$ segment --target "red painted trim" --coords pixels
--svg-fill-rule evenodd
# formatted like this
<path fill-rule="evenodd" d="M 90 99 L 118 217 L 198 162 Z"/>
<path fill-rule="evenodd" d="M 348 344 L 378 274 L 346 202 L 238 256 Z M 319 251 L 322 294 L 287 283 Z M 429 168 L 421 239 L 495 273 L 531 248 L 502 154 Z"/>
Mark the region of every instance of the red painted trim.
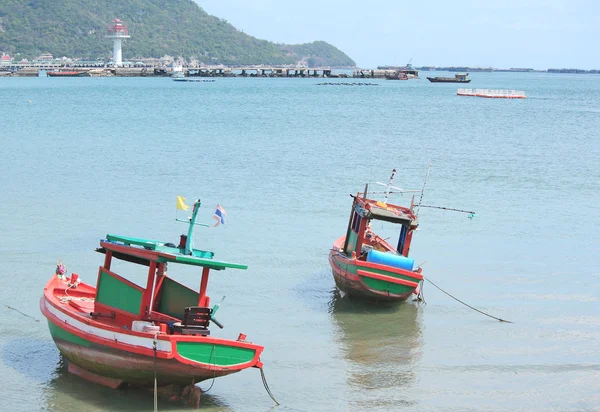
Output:
<path fill-rule="evenodd" d="M 418 283 L 401 279 L 386 275 L 370 272 L 358 269 L 357 272 L 360 276 L 363 276 L 393 283 L 416 288 L 418 285 Z"/>
<path fill-rule="evenodd" d="M 191 366 L 198 365 L 206 365 L 209 369 L 220 370 L 241 370 L 253 366 L 258 363 L 260 355 L 264 349 L 262 346 L 249 343 L 216 338 L 180 335 L 158 335 L 157 339 L 163 341 L 170 341 L 172 346 L 171 352 L 157 351 L 156 354 L 157 358 L 166 359 L 174 359 L 180 362 Z M 254 356 L 252 360 L 238 365 L 224 366 L 213 365 L 195 361 L 182 357 L 177 351 L 177 342 L 193 342 L 218 345 L 239 347 L 254 350 Z M 40 304 L 41 310 L 46 318 L 58 327 L 81 338 L 96 344 L 120 350 L 150 357 L 154 357 L 154 351 L 151 349 L 119 342 L 99 337 L 85 332 L 61 320 L 48 311 L 44 305 L 45 297 L 42 297 Z M 148 334 L 119 330 L 119 333 L 149 338 Z"/>
<path fill-rule="evenodd" d="M 125 253 L 126 254 L 148 260 L 149 261 L 157 261 L 159 256 L 159 252 L 135 247 L 106 242 L 100 242 L 100 245 L 108 251 L 108 250 Z"/>
<path fill-rule="evenodd" d="M 356 260 L 354 264 L 357 266 L 374 269 L 387 271 L 393 273 L 411 277 L 416 279 L 419 281 L 423 279 L 423 275 L 417 272 L 411 271 L 406 270 L 390 266 L 369 262 L 364 261 Z"/>
<path fill-rule="evenodd" d="M 45 308 L 44 303 L 45 297 L 42 297 L 40 304 L 41 311 L 46 318 L 58 327 L 71 333 L 81 338 L 96 344 L 138 354 L 149 356 L 154 356 L 153 349 L 121 343 L 113 340 L 103 338 L 83 331 L 63 321 L 58 318 Z M 130 335 L 148 338 L 148 334 L 138 333 L 133 331 L 120 329 L 118 332 Z M 169 359 L 173 358 L 173 352 L 157 351 L 157 358 Z M 114 328 L 104 328 L 94 322 L 93 326 L 109 331 Z M 168 341 L 170 339 L 164 339 L 160 334 L 157 339 L 164 341 Z M 56 308 L 56 306 L 46 300 L 45 304 L 50 304 Z M 70 314 L 62 310 L 60 311 L 70 316 Z"/>

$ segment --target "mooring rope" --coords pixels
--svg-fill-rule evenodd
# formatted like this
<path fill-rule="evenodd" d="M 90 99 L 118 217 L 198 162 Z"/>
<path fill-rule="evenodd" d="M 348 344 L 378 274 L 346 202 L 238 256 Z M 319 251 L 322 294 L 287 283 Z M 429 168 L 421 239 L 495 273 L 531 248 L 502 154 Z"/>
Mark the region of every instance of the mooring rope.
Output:
<path fill-rule="evenodd" d="M 279 406 L 280 404 L 274 397 L 269 387 L 262 367 L 260 367 L 261 376 L 262 378 L 263 384 L 267 392 L 273 401 Z"/>
<path fill-rule="evenodd" d="M 13 310 L 19 313 L 24 316 L 29 318 L 39 323 L 40 321 L 32 316 L 29 315 L 24 313 L 17 309 L 11 306 L 5 304 L 1 304 L 4 306 L 9 309 Z"/>
<path fill-rule="evenodd" d="M 158 401 L 157 380 L 156 364 L 157 358 L 157 342 L 158 332 L 154 337 L 153 343 L 154 361 L 154 368 L 153 366 L 154 372 L 154 412 L 158 412 Z"/>
<path fill-rule="evenodd" d="M 415 299 L 416 301 L 421 302 L 426 305 L 427 304 L 424 297 L 424 282 L 422 279 L 419 284 L 419 290 L 417 295 Z"/>
<path fill-rule="evenodd" d="M 501 322 L 510 323 L 514 323 L 514 322 L 495 317 L 473 307 L 453 296 L 438 286 L 430 280 L 427 278 L 423 278 L 426 280 L 438 289 L 450 297 L 464 305 L 482 314 L 497 320 Z"/>
<path fill-rule="evenodd" d="M 216 346 L 217 345 L 213 344 L 213 348 L 211 352 L 211 356 L 209 359 L 209 365 L 210 363 L 210 359 L 212 359 L 212 356 L 214 352 L 213 369 L 213 378 L 210 387 L 205 391 L 202 392 L 204 393 L 208 393 L 212 388 L 216 379 Z"/>

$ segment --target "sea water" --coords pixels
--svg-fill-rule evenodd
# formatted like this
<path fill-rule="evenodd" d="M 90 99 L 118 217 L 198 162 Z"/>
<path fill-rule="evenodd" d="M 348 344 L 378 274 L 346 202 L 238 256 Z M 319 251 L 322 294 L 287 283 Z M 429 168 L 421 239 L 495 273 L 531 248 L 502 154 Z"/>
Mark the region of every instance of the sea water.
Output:
<path fill-rule="evenodd" d="M 197 229 L 196 247 L 216 251 L 216 259 L 249 264 L 248 271 L 228 270 L 212 274 L 208 292 L 215 302 L 226 296 L 218 315 L 226 329 L 213 328 L 212 335 L 235 339 L 240 331 L 264 348 L 265 375 L 282 410 L 571 411 L 600 410 L 600 140 L 600 76 L 535 73 L 473 73 L 473 88 L 525 90 L 526 100 L 486 99 L 456 96 L 457 84 L 429 84 L 423 71 L 421 81 L 361 80 L 378 86 L 322 86 L 323 79 L 224 78 L 212 83 L 178 83 L 166 78 L 0 78 L 0 191 L 0 315 L 0 411 L 74 411 L 153 410 L 152 393 L 136 390 L 109 390 L 68 375 L 39 309 L 39 298 L 58 261 L 93 285 L 103 257 L 93 250 L 107 233 L 159 239 L 175 243 L 187 227 L 176 221 L 176 195 L 202 200 L 200 220 L 209 224 L 218 203 L 228 212 L 226 226 Z M 471 310 L 426 282 L 423 288 L 426 304 L 409 301 L 394 307 L 369 305 L 341 298 L 335 291 L 327 256 L 333 241 L 345 233 L 353 194 L 364 189 L 381 190 L 396 167 L 395 186 L 421 190 L 429 162 L 431 169 L 421 204 L 476 211 L 476 216 L 422 207 L 410 254 L 431 282 L 473 307 L 514 323 L 502 323 Z M 208 392 L 202 397 L 203 410 L 266 411 L 275 406 L 263 388 L 258 369 L 252 369 L 199 385 Z M 198 287 L 200 272 L 190 267 L 170 274 L 191 287 Z M 159 401 L 159 410 L 188 410 L 179 403 Z M 394 195 L 393 202 L 409 205 L 410 195 Z M 326 79 L 330 82 L 357 82 L 352 79 Z M 143 273 L 134 273 L 134 280 L 142 283 Z"/>

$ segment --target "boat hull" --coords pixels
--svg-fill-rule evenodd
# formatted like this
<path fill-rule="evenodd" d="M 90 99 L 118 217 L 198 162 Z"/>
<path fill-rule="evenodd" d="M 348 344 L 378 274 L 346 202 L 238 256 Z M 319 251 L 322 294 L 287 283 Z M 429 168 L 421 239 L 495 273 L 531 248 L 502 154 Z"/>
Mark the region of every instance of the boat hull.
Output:
<path fill-rule="evenodd" d="M 152 386 L 154 382 L 154 357 L 146 356 L 93 343 L 61 329 L 50 321 L 48 321 L 52 337 L 60 353 L 72 363 L 85 370 L 104 377 L 121 380 L 121 381 L 142 386 Z M 216 370 L 204 369 L 183 364 L 174 359 L 160 359 L 156 358 L 156 375 L 158 385 L 178 384 L 187 385 L 193 381 L 197 382 L 238 372 L 237 370 Z"/>
<path fill-rule="evenodd" d="M 330 251 L 329 259 L 335 283 L 340 290 L 352 297 L 368 300 L 391 302 L 403 302 L 413 294 L 417 293 L 419 284 L 423 276 L 418 272 L 407 271 L 381 265 L 373 264 L 355 259 L 349 258 L 335 248 Z"/>
<path fill-rule="evenodd" d="M 192 381 L 197 382 L 231 374 L 252 367 L 262 367 L 259 357 L 264 347 L 241 340 L 232 340 L 200 335 L 180 335 L 151 332 L 140 332 L 131 330 L 127 327 L 115 327 L 110 320 L 93 319 L 88 311 L 80 309 L 87 303 L 81 300 L 76 301 L 76 294 L 93 293 L 95 289 L 82 283 L 76 290 L 71 289 L 69 296 L 61 295 L 60 288 L 66 281 L 54 277 L 48 284 L 40 301 L 40 310 L 47 319 L 51 335 L 61 354 L 73 364 L 85 371 L 102 377 L 143 386 L 153 385 L 155 374 L 159 385 L 182 384 L 189 385 Z M 100 380 L 90 379 L 101 384 Z"/>

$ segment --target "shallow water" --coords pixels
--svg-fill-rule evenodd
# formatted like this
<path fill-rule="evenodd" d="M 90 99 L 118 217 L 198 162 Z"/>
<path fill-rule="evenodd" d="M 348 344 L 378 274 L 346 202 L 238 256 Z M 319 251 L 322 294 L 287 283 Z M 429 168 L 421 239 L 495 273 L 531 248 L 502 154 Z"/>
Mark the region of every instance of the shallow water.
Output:
<path fill-rule="evenodd" d="M 323 79 L 219 79 L 214 83 L 180 83 L 158 78 L 0 78 L 2 161 L 0 165 L 0 260 L 4 272 L 0 280 L 0 377 L 0 411 L 153 410 L 152 394 L 134 390 L 112 391 L 82 381 L 66 372 L 37 304 L 59 258 L 86 281 L 94 284 L 101 258 L 93 249 L 107 232 L 176 242 L 186 226 L 175 221 L 175 196 L 203 199 L 202 220 L 209 222 L 217 202 L 223 205 L 229 217 L 226 227 L 198 230 L 197 247 L 216 251 L 216 258 L 249 264 L 248 271 L 227 270 L 213 275 L 208 290 L 214 301 L 226 295 L 218 317 L 227 327 L 212 334 L 232 338 L 244 331 L 250 340 L 264 345 L 265 374 L 282 410 L 444 410 L 469 411 L 518 410 L 535 411 L 596 410 L 600 404 L 598 348 L 600 343 L 600 194 L 600 142 L 600 76 L 474 72 L 471 87 L 525 90 L 525 101 L 456 97 L 457 84 L 432 84 L 424 80 L 401 82 L 371 80 L 377 87 L 317 86 Z M 345 232 L 351 201 L 349 194 L 363 189 L 366 182 L 386 182 L 393 167 L 397 168 L 396 186 L 420 190 L 429 161 L 433 164 L 422 203 L 477 211 L 476 218 L 435 209 L 422 209 L 411 253 L 429 279 L 468 304 L 514 323 L 500 323 L 473 311 L 446 296 L 430 284 L 425 284 L 426 305 L 409 302 L 392 308 L 339 299 L 326 257 L 333 241 Z M 216 380 L 201 402 L 204 410 L 269 411 L 273 406 L 255 369 Z M 176 278 L 193 287 L 199 283 L 199 273 L 185 267 Z M 188 410 L 180 405 L 160 401 L 158 410 Z M 6 304 L 36 318 L 39 323 L 7 308 Z M 393 199 L 408 205 L 409 196 Z"/>

